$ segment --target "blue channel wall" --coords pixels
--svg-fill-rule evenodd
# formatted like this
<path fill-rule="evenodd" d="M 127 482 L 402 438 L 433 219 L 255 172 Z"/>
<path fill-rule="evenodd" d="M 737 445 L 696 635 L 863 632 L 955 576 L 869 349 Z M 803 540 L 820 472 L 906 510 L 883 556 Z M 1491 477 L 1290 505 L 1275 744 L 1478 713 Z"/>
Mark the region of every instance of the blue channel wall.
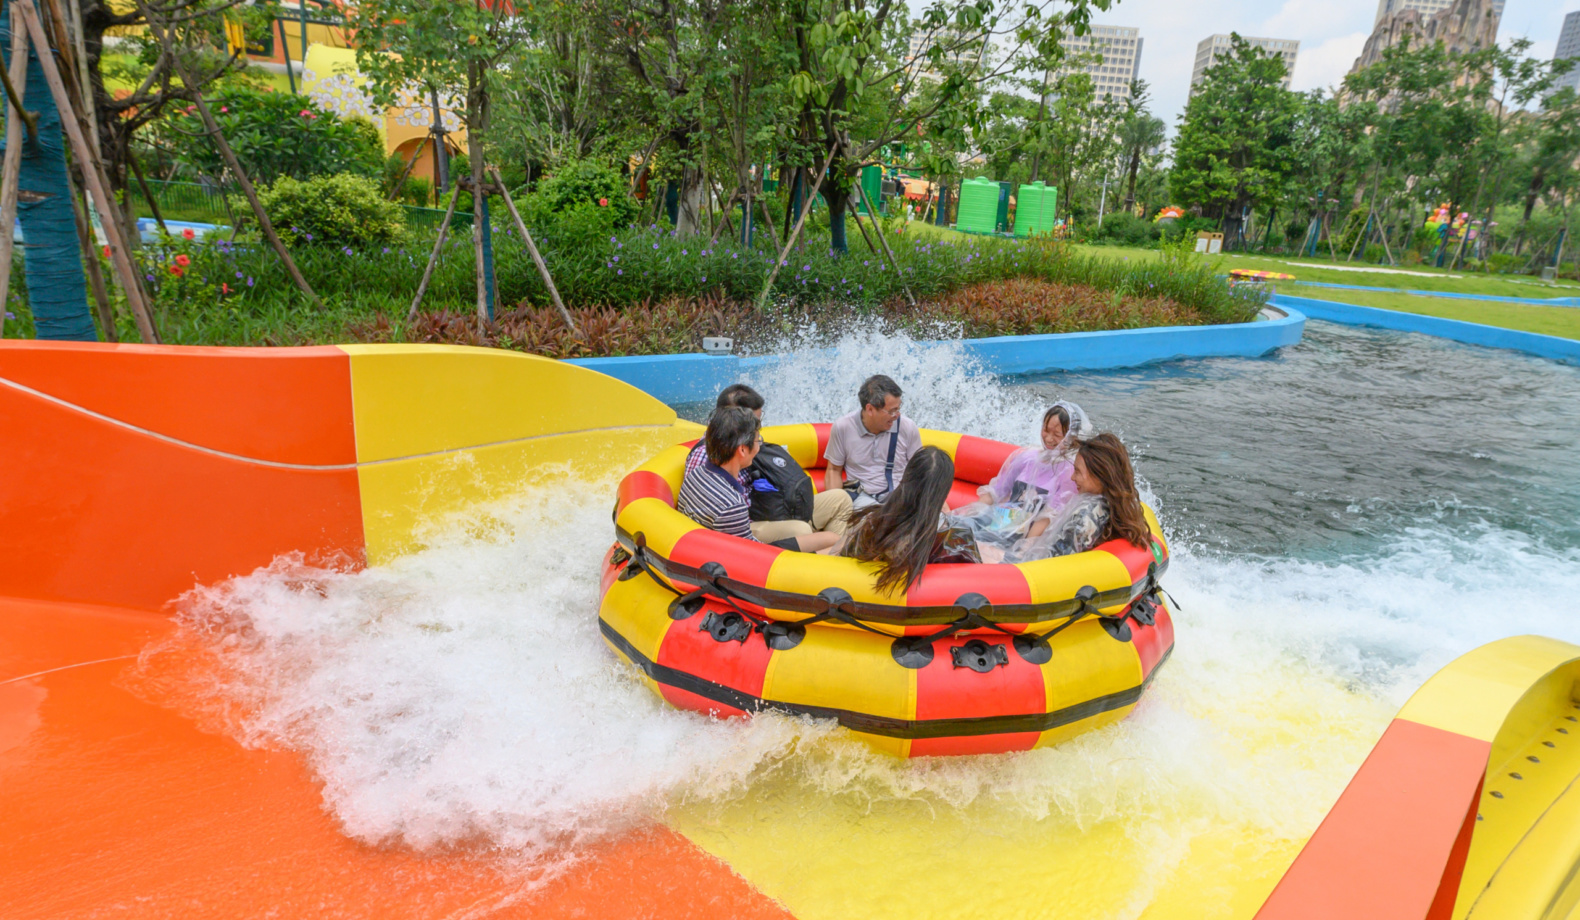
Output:
<path fill-rule="evenodd" d="M 1273 305 L 1287 311 L 1299 311 L 1310 318 L 1349 325 L 1366 326 L 1427 334 L 1469 344 L 1520 351 L 1571 364 L 1580 364 L 1580 340 L 1571 339 L 1425 315 L 1305 298 L 1277 295 L 1270 300 Z"/>
<path fill-rule="evenodd" d="M 1297 310 L 1280 305 L 1285 317 L 1239 324 L 1163 327 L 1097 332 L 999 337 L 964 340 L 958 343 L 966 355 L 994 374 L 1018 374 L 1065 370 L 1090 370 L 1132 367 L 1179 359 L 1210 357 L 1256 357 L 1300 341 L 1306 317 Z M 712 400 L 721 389 L 777 364 L 789 356 L 771 355 L 747 357 L 678 354 L 670 355 L 570 359 L 568 363 L 592 369 L 624 381 L 671 405 Z"/>

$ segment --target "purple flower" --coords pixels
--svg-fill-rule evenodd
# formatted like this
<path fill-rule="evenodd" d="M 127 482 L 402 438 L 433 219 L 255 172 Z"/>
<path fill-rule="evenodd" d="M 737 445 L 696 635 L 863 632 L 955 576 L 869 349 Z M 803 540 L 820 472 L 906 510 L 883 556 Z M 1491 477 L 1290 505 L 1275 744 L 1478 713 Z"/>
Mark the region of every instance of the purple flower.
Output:
<path fill-rule="evenodd" d="M 382 252 L 382 254 L 389 254 L 391 251 L 389 247 L 383 247 Z"/>
<path fill-rule="evenodd" d="M 16 318 L 15 314 L 11 312 L 7 311 L 4 315 L 6 320 L 15 320 Z"/>
<path fill-rule="evenodd" d="M 243 278 L 244 274 L 243 273 L 239 271 L 235 273 L 235 277 L 239 279 Z"/>
<path fill-rule="evenodd" d="M 805 264 L 801 270 L 802 272 L 807 271 L 811 268 L 809 264 L 806 265 Z"/>
<path fill-rule="evenodd" d="M 687 250 L 683 248 L 682 253 L 683 256 L 688 254 Z"/>
<path fill-rule="evenodd" d="M 145 279 L 150 282 L 155 281 L 155 276 L 151 274 L 147 274 L 149 275 L 145 275 Z"/>
<path fill-rule="evenodd" d="M 617 275 L 623 275 L 623 269 L 617 269 Z"/>
<path fill-rule="evenodd" d="M 706 276 L 702 276 L 701 280 L 703 284 L 707 281 L 707 277 Z"/>
<path fill-rule="evenodd" d="M 345 255 L 349 256 L 353 255 L 353 250 L 349 247 L 344 247 L 343 251 Z"/>
<path fill-rule="evenodd" d="M 254 286 L 254 279 L 251 277 L 247 277 L 246 283 L 249 288 Z"/>
<path fill-rule="evenodd" d="M 660 248 L 659 243 L 654 242 L 653 246 L 653 250 L 657 250 Z"/>
<path fill-rule="evenodd" d="M 611 236 L 610 241 L 612 243 L 617 243 L 617 238 L 613 236 Z"/>
<path fill-rule="evenodd" d="M 308 242 L 313 240 L 313 236 L 310 234 L 304 234 L 305 238 Z"/>

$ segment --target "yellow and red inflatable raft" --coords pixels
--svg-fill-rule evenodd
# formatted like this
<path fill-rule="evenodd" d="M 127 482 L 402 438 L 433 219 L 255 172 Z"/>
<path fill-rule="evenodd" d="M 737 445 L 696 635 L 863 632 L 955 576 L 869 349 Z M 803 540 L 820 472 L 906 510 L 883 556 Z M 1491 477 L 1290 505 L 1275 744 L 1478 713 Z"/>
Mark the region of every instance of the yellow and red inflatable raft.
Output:
<path fill-rule="evenodd" d="M 873 566 L 844 558 L 792 552 L 708 531 L 674 509 L 689 444 L 667 449 L 623 478 L 614 515 L 618 542 L 604 558 L 600 626 L 604 638 L 666 701 L 679 708 L 730 717 L 768 709 L 835 719 L 880 750 L 900 757 L 1026 751 L 1119 720 L 1132 709 L 1173 646 L 1173 625 L 1158 580 L 1168 564 L 1168 549 L 1154 515 L 1146 509 L 1154 541 L 1149 551 L 1113 540 L 1085 553 L 1021 564 L 931 564 L 908 591 L 879 593 L 873 587 Z M 953 508 L 975 500 L 977 486 L 992 479 L 1015 446 L 971 436 L 922 430 L 922 443 L 942 448 L 954 458 L 957 480 L 948 504 Z M 821 488 L 829 424 L 802 424 L 764 428 L 764 440 L 784 445 Z"/>

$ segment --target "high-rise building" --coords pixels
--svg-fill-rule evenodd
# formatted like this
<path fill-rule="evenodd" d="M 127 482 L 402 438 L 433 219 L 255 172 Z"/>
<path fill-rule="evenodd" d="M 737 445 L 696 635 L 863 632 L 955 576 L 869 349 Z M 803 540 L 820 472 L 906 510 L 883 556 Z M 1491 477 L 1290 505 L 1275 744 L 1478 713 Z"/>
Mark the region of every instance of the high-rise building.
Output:
<path fill-rule="evenodd" d="M 1454 0 L 1379 0 L 1378 10 L 1374 22 L 1374 29 L 1388 17 L 1403 10 L 1415 10 L 1421 13 L 1424 19 L 1449 7 Z M 1505 0 L 1494 0 L 1493 5 L 1494 15 L 1500 19 L 1505 5 Z"/>
<path fill-rule="evenodd" d="M 1385 50 L 1400 43 L 1408 34 L 1415 47 L 1440 42 L 1450 54 L 1468 53 L 1495 44 L 1503 0 L 1449 0 L 1429 14 L 1411 4 L 1437 0 L 1403 0 L 1402 5 L 1379 20 L 1352 68 L 1352 73 L 1370 66 L 1381 60 Z"/>
<path fill-rule="evenodd" d="M 1087 35 L 1077 37 L 1068 35 L 1059 41 L 1067 59 L 1065 64 L 1053 72 L 1052 78 L 1074 73 L 1089 73 L 1093 79 L 1098 98 L 1113 102 L 1124 102 L 1130 98 L 1132 81 L 1138 78 L 1143 42 L 1136 27 L 1092 25 Z"/>
<path fill-rule="evenodd" d="M 1218 58 L 1230 54 L 1232 47 L 1231 35 L 1227 34 L 1214 34 L 1202 40 L 1198 45 L 1191 81 L 1191 92 L 1193 96 L 1205 75 L 1205 71 L 1215 63 Z M 1299 41 L 1295 40 L 1241 36 L 1245 42 L 1270 54 L 1282 57 L 1287 71 L 1282 84 L 1285 89 L 1289 88 L 1299 48 Z"/>
<path fill-rule="evenodd" d="M 1575 59 L 1573 68 L 1566 74 L 1558 78 L 1551 92 L 1570 86 L 1580 93 L 1580 11 L 1567 13 L 1564 19 L 1553 60 L 1557 61 L 1569 58 Z"/>

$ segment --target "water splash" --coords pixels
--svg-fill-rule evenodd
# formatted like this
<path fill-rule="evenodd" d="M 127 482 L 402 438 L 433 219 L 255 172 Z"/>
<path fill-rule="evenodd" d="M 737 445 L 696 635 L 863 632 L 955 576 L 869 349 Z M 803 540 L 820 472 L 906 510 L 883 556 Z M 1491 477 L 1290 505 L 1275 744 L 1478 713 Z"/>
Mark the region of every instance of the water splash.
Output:
<path fill-rule="evenodd" d="M 377 570 L 348 572 L 309 567 L 297 557 L 186 597 L 176 638 L 144 655 L 140 688 L 248 745 L 300 750 L 322 782 L 325 805 L 357 839 L 425 848 L 478 844 L 544 860 L 655 818 L 739 842 L 818 822 L 883 829 L 894 814 L 922 814 L 938 828 L 968 828 L 985 813 L 1030 827 L 1120 827 L 1148 861 L 1171 865 L 1205 829 L 1246 826 L 1271 839 L 1297 840 L 1312 829 L 1410 689 L 1454 655 L 1499 636 L 1532 631 L 1580 641 L 1580 622 L 1554 600 L 1580 593 L 1580 553 L 1485 521 L 1471 528 L 1425 516 L 1355 553 L 1322 559 L 1208 549 L 1179 532 L 1167 586 L 1179 601 L 1177 650 L 1132 718 L 1046 751 L 905 762 L 880 757 L 829 724 L 770 715 L 747 721 L 716 721 L 667 708 L 605 649 L 596 628 L 597 565 L 609 542 L 608 482 L 570 482 L 521 495 L 440 527 L 424 551 Z M 1049 394 L 1047 385 L 998 380 L 950 344 L 923 345 L 902 337 L 853 330 L 836 343 L 802 341 L 792 357 L 750 379 L 767 398 L 769 422 L 832 418 L 855 407 L 855 389 L 871 369 L 883 369 L 905 387 L 907 412 L 922 425 L 1029 444 Z M 1164 505 L 1165 526 L 1204 523 Z M 1134 382 L 1132 399 L 1149 400 L 1148 388 Z M 1148 434 L 1133 418 L 1126 436 Z"/>

